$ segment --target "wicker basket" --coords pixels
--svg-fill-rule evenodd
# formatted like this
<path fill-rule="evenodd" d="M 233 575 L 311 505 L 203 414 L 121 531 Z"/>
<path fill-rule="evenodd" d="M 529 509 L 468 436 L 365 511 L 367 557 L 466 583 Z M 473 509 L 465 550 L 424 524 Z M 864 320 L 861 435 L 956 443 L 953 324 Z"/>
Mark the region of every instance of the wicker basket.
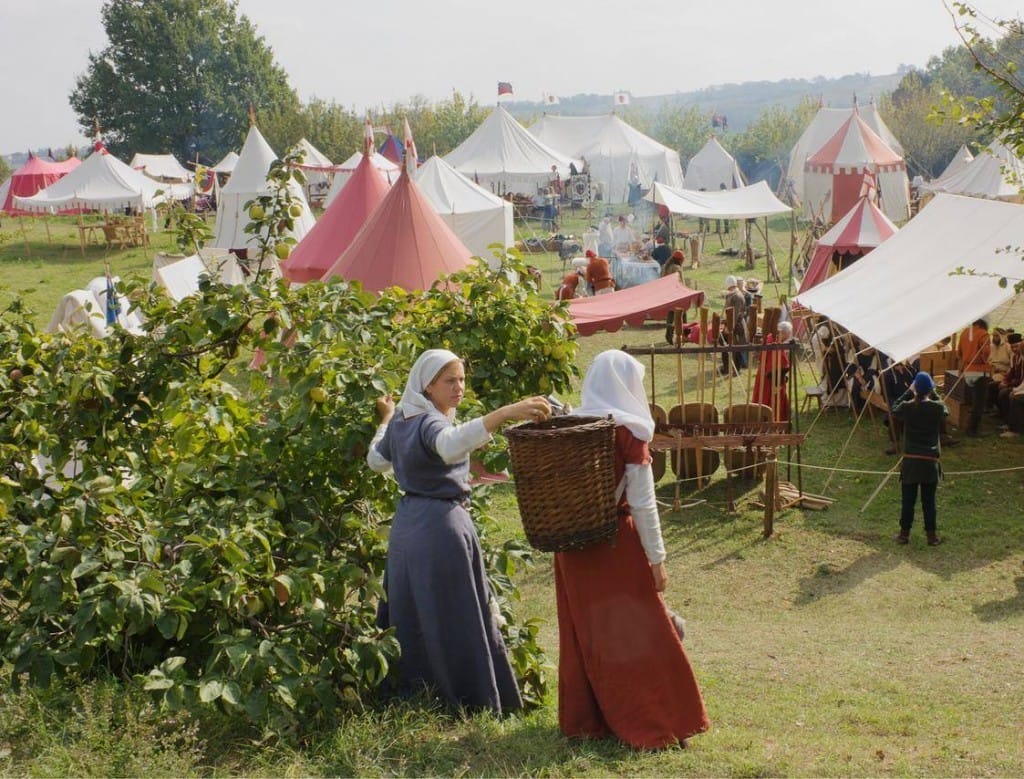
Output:
<path fill-rule="evenodd" d="M 518 504 L 525 533 L 530 545 L 541 551 L 559 552 L 580 548 L 615 537 L 617 524 L 616 487 L 614 464 L 614 421 L 610 418 L 571 416 L 558 416 L 544 422 L 523 424 L 507 430 Z"/>

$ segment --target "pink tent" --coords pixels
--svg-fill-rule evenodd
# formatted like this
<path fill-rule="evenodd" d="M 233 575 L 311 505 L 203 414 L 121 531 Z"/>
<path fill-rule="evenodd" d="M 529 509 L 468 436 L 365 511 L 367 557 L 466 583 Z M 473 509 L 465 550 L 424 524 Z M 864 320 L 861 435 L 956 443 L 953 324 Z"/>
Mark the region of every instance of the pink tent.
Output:
<path fill-rule="evenodd" d="M 602 330 L 613 332 L 619 330 L 624 324 L 639 326 L 647 319 L 664 319 L 670 310 L 702 305 L 705 293 L 693 290 L 683 285 L 677 273 L 644 284 L 603 295 L 574 299 L 569 302 L 569 312 L 580 335 L 587 336 Z"/>
<path fill-rule="evenodd" d="M 322 277 L 325 282 L 336 277 L 361 282 L 365 289 L 377 292 L 393 285 L 410 291 L 426 289 L 435 283 L 441 274 L 453 273 L 471 264 L 471 253 L 438 215 L 406 171 L 398 180 L 346 250 Z"/>
<path fill-rule="evenodd" d="M 799 289 L 802 294 L 835 273 L 843 269 L 897 232 L 897 228 L 866 195 L 861 198 L 848 213 L 818 240 L 816 249 Z"/>
<path fill-rule="evenodd" d="M 14 196 L 31 197 L 55 182 L 75 168 L 81 162 L 76 156 L 60 163 L 43 160 L 30 152 L 29 158 L 23 166 L 13 173 L 3 189 L 3 196 L 0 203 L 0 211 L 12 216 L 29 215 L 39 215 L 38 211 L 27 211 L 14 207 Z M 63 213 L 76 213 L 72 211 Z"/>
<path fill-rule="evenodd" d="M 351 177 L 314 226 L 295 247 L 291 255 L 281 266 L 283 274 L 290 280 L 298 282 L 308 282 L 320 279 L 350 245 L 360 229 L 385 198 L 389 187 L 382 174 L 373 165 L 369 156 L 364 155 Z"/>
<path fill-rule="evenodd" d="M 909 218 L 909 183 L 903 158 L 893 150 L 854 112 L 831 138 L 805 162 L 805 195 L 808 205 L 824 222 L 835 222 L 850 210 L 861 196 L 866 177 L 872 179 L 881 197 L 882 209 L 890 219 L 899 221 Z"/>

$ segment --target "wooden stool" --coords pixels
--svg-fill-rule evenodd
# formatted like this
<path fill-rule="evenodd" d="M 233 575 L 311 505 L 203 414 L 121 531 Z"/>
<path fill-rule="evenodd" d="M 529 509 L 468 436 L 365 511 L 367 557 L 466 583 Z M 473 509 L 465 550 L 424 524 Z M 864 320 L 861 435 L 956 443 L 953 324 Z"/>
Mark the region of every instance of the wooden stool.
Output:
<path fill-rule="evenodd" d="M 810 411 L 812 398 L 816 400 L 819 412 L 822 410 L 822 398 L 824 394 L 824 390 L 818 386 L 805 387 L 805 394 L 799 411 L 803 413 Z"/>

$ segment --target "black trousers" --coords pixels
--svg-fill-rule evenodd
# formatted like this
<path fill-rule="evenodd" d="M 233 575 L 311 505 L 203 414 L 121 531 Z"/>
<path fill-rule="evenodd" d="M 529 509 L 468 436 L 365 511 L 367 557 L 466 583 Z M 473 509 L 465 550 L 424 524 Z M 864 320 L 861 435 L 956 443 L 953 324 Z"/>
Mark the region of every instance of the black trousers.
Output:
<path fill-rule="evenodd" d="M 968 434 L 974 434 L 978 433 L 988 399 L 988 388 L 991 383 L 991 378 L 987 376 L 981 376 L 976 379 L 974 385 L 967 388 L 968 396 L 971 401 L 971 407 L 968 425 Z"/>
<path fill-rule="evenodd" d="M 936 500 L 937 482 L 931 483 L 902 483 L 902 502 L 900 522 L 900 528 L 903 535 L 908 535 L 913 523 L 918 491 L 920 489 L 921 502 L 926 533 L 935 534 L 937 526 L 937 511 Z"/>

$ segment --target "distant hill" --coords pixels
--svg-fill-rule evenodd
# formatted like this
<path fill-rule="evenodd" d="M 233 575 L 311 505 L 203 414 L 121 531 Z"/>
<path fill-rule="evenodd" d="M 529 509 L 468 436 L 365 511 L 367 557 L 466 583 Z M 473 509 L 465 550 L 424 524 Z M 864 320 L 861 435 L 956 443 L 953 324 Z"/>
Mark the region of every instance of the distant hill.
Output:
<path fill-rule="evenodd" d="M 793 107 L 807 96 L 820 99 L 824 106 L 840 107 L 850 106 L 855 96 L 861 104 L 867 103 L 895 89 L 904 74 L 900 73 L 877 76 L 861 73 L 836 78 L 792 79 L 717 85 L 691 92 L 649 96 L 632 95 L 628 111 L 639 110 L 655 114 L 664 106 L 698 107 L 727 117 L 729 130 L 740 133 L 768 106 L 777 105 Z M 506 108 L 519 119 L 526 120 L 545 112 L 569 115 L 591 115 L 611 112 L 613 105 L 611 94 L 579 94 L 571 96 L 560 96 L 559 105 L 546 106 L 539 102 L 515 101 L 504 103 Z"/>

